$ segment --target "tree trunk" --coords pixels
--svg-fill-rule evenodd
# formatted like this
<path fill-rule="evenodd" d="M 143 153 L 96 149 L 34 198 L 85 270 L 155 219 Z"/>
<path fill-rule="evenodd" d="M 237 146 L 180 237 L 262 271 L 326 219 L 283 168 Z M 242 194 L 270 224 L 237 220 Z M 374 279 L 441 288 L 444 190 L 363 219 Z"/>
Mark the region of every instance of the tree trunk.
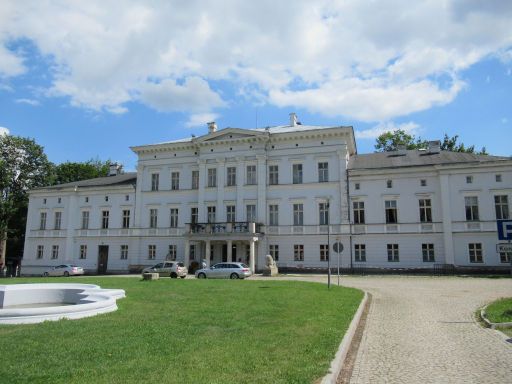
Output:
<path fill-rule="evenodd" d="M 6 247 L 7 233 L 4 233 L 0 235 L 0 275 L 1 275 L 3 271 L 3 267 L 5 266 Z"/>

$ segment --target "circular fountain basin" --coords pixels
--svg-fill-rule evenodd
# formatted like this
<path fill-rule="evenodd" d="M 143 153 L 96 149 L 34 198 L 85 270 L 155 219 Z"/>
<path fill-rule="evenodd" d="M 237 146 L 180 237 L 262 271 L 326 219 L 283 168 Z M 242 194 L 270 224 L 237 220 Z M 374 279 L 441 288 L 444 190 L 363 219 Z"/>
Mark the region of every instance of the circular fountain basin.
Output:
<path fill-rule="evenodd" d="M 25 324 L 59 320 L 64 318 L 75 319 L 92 316 L 117 310 L 116 300 L 125 297 L 125 291 L 121 289 L 103 289 L 99 286 L 90 284 L 52 283 L 44 283 L 40 284 L 26 284 L 0 285 L 0 324 Z"/>

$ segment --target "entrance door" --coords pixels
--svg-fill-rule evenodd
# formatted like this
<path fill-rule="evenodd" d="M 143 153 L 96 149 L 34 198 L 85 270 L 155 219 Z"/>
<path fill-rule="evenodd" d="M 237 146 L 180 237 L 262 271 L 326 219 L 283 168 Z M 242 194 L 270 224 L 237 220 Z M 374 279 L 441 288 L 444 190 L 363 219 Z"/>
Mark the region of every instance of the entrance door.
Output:
<path fill-rule="evenodd" d="M 222 262 L 226 262 L 228 261 L 227 258 L 227 244 L 223 244 L 222 247 Z"/>
<path fill-rule="evenodd" d="M 98 255 L 98 272 L 96 272 L 100 275 L 102 275 L 106 274 L 108 263 L 108 253 L 109 247 L 105 245 L 101 245 L 99 246 Z"/>

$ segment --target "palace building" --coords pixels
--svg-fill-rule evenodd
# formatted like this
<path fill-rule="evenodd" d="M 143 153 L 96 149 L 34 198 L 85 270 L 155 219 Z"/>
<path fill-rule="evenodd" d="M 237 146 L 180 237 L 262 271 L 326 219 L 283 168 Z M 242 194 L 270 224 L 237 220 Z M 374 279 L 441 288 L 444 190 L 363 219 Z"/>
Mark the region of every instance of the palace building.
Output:
<path fill-rule="evenodd" d="M 112 165 L 110 176 L 37 189 L 30 191 L 22 274 L 39 274 L 50 265 L 78 264 L 91 273 L 128 273 L 167 259 L 181 260 L 188 266 L 195 262 L 243 261 L 255 272 L 264 268 L 266 254 L 271 254 L 281 269 L 327 269 L 329 255 L 331 267 L 336 267 L 339 259 L 342 268 L 411 269 L 432 269 L 436 265 L 448 265 L 456 268 L 503 269 L 510 265 L 510 253 L 497 251 L 497 220 L 510 218 L 510 201 L 512 197 L 512 158 L 443 151 L 439 142 L 430 142 L 429 148 L 358 155 L 352 126 L 329 127 L 303 125 L 290 113 L 290 124 L 262 129 L 217 128 L 215 123 L 208 123 L 208 132 L 203 136 L 131 148 L 138 156 L 137 172 L 123 173 L 120 166 Z M 342 243 L 343 251 L 338 254 L 333 251 L 333 243 Z"/>

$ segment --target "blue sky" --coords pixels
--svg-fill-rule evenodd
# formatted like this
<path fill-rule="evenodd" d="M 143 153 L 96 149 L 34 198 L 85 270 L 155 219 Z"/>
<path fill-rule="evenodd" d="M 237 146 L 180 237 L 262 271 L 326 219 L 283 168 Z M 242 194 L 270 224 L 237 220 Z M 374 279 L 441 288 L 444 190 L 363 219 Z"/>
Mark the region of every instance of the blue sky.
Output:
<path fill-rule="evenodd" d="M 19 2 L 6 0 L 0 10 L 0 132 L 35 138 L 53 162 L 80 161 L 96 158 L 120 161 L 129 169 L 135 169 L 136 158 L 128 146 L 166 141 L 206 133 L 206 122 L 215 120 L 221 129 L 228 126 L 248 128 L 287 124 L 289 112 L 296 112 L 305 125 L 354 125 L 359 153 L 372 152 L 376 136 L 386 130 L 401 128 L 425 139 L 442 139 L 444 134 L 457 135 L 466 145 L 485 146 L 491 154 L 511 156 L 512 92 L 512 3 L 501 1 L 414 2 L 397 0 L 392 2 L 324 1 L 240 2 L 235 0 L 184 2 L 165 1 L 83 2 L 32 1 Z"/>

